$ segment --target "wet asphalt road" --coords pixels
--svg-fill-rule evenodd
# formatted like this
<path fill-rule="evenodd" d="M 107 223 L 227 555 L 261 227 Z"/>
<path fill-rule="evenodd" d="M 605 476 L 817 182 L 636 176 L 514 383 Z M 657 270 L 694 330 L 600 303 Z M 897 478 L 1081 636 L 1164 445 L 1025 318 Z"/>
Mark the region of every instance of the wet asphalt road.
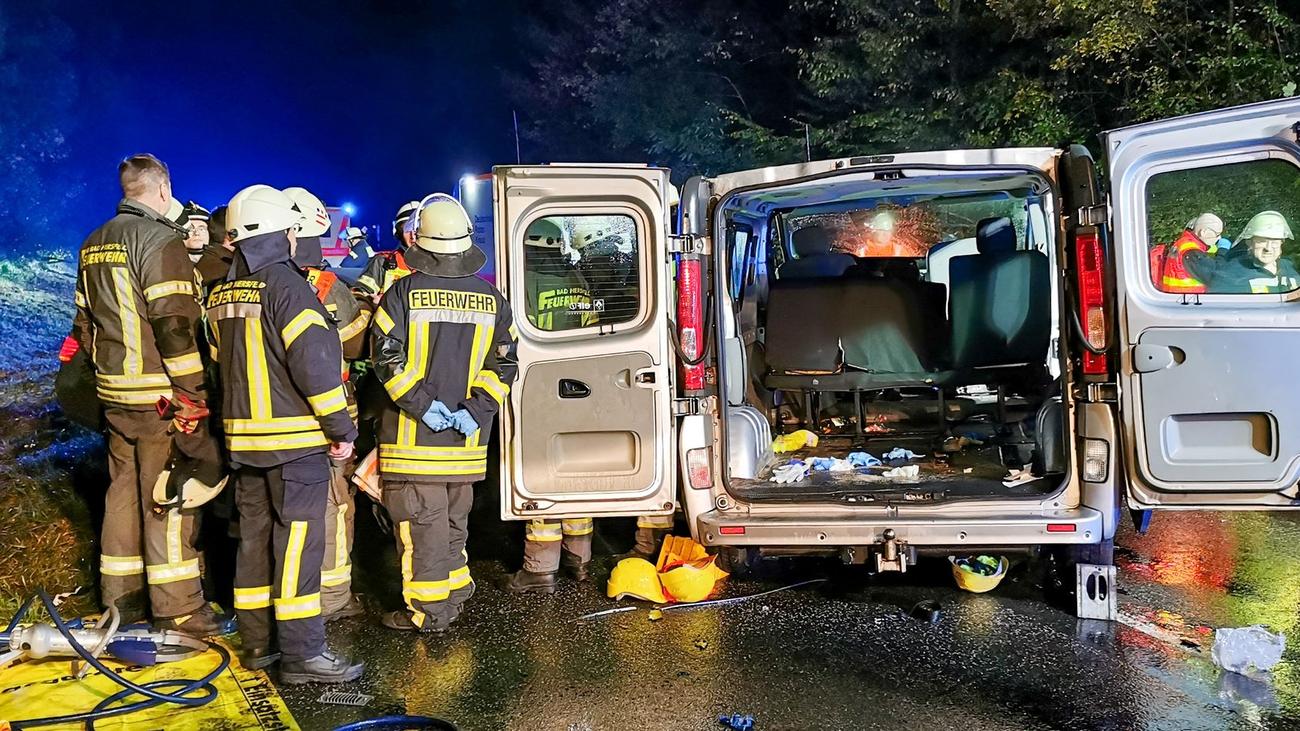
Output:
<path fill-rule="evenodd" d="M 1147 537 L 1125 531 L 1117 551 L 1121 574 L 1121 623 L 1077 621 L 1069 610 L 1045 601 L 1043 563 L 1019 561 L 997 591 L 981 596 L 956 591 L 945 561 L 931 558 L 909 574 L 873 577 L 817 559 L 768 561 L 754 578 L 727 581 L 725 596 L 748 594 L 815 577 L 829 581 L 738 605 L 673 613 L 651 622 L 645 609 L 578 624 L 573 618 L 616 605 L 602 595 L 611 557 L 598 555 L 596 575 L 586 586 L 565 583 L 554 597 L 512 597 L 496 587 L 504 572 L 518 565 L 518 526 L 498 527 L 487 515 L 470 546 L 478 591 L 452 632 L 442 636 L 402 636 L 360 619 L 331 625 L 331 642 L 367 659 L 367 677 L 345 688 L 376 697 L 364 710 L 317 703 L 322 687 L 284 688 L 285 699 L 304 729 L 323 729 L 385 713 L 406 712 L 444 717 L 464 729 L 716 729 L 720 713 L 753 714 L 757 729 L 1213 729 L 1300 728 L 1300 642 L 1293 642 L 1271 678 L 1259 682 L 1219 671 L 1210 661 L 1211 627 L 1265 623 L 1294 637 L 1300 606 L 1300 516 L 1187 513 L 1158 515 Z M 358 586 L 377 607 L 399 604 L 395 551 L 363 521 L 357 559 Z M 596 550 L 611 553 L 628 547 L 632 523 L 612 520 L 601 523 Z M 924 598 L 940 601 L 943 615 L 934 625 L 909 617 L 905 610 Z"/>

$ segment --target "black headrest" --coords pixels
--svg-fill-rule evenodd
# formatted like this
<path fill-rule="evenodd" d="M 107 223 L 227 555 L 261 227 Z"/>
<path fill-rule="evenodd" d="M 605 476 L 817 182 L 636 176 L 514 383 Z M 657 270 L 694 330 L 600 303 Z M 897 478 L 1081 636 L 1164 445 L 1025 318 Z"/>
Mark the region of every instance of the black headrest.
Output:
<path fill-rule="evenodd" d="M 830 252 L 831 242 L 829 235 L 825 229 L 815 226 L 810 226 L 794 231 L 792 235 L 792 245 L 797 256 L 801 258 L 822 255 Z"/>
<path fill-rule="evenodd" d="M 980 254 L 1012 252 L 1016 250 L 1017 241 L 1015 227 L 1008 217 L 982 219 L 977 225 L 976 232 L 977 249 Z"/>

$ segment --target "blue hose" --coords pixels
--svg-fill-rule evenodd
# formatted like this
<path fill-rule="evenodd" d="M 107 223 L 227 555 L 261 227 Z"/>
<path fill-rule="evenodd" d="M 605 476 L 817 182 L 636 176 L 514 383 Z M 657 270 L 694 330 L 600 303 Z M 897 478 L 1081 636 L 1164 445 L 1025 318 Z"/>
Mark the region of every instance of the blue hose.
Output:
<path fill-rule="evenodd" d="M 198 707 L 206 704 L 217 698 L 218 692 L 212 683 L 230 664 L 231 656 L 225 648 L 212 642 L 206 643 L 222 658 L 216 668 L 198 680 L 162 680 L 141 684 L 136 684 L 110 669 L 97 659 L 78 642 L 46 592 L 41 590 L 38 595 L 53 623 L 77 654 L 92 667 L 126 689 L 103 700 L 89 712 L 33 719 L 11 721 L 14 730 L 85 721 L 88 730 L 93 731 L 95 720 L 128 714 L 169 703 L 190 707 Z M 7 629 L 6 634 L 12 630 L 26 613 L 33 599 L 28 599 Z M 133 695 L 143 695 L 145 699 L 114 708 L 110 707 Z M 174 693 L 158 692 L 160 688 L 179 687 Z M 197 691 L 201 695 L 189 695 Z"/>
<path fill-rule="evenodd" d="M 334 731 L 369 731 L 375 729 L 426 729 L 434 731 L 457 731 L 457 727 L 450 722 L 439 718 L 423 716 L 391 715 L 356 722 L 337 727 Z"/>

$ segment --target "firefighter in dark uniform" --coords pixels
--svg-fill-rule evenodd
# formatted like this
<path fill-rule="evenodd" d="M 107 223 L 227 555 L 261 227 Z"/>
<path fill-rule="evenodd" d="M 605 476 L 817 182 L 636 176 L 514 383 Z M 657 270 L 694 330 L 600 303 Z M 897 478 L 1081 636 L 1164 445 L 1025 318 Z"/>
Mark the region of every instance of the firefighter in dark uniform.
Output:
<path fill-rule="evenodd" d="M 303 272 L 330 317 L 331 326 L 338 330 L 345 361 L 349 363 L 362 358 L 368 341 L 367 330 L 375 305 L 368 299 L 358 298 L 327 266 L 322 254 L 321 239 L 329 230 L 330 222 L 328 211 L 320 200 L 304 188 L 292 187 L 282 191 L 293 200 L 301 215 L 293 260 Z M 321 593 L 322 612 L 326 622 L 364 614 L 364 606 L 351 592 L 351 555 L 354 535 L 355 491 L 350 479 L 353 471 L 353 461 L 331 460 L 331 488 L 325 516 L 326 537 L 324 562 L 322 566 Z M 349 414 L 355 422 L 357 416 L 356 396 L 350 379 L 344 381 Z"/>
<path fill-rule="evenodd" d="M 417 201 L 409 201 L 398 210 L 392 225 L 393 236 L 398 246 L 395 250 L 376 252 L 371 256 L 363 272 L 358 278 L 356 284 L 358 291 L 377 299 L 396 281 L 410 274 L 412 270 L 406 260 L 405 254 L 414 241 L 414 232 L 406 230 L 408 222 L 421 203 Z"/>
<path fill-rule="evenodd" d="M 415 245 L 408 249 L 406 259 L 414 271 L 393 284 L 380 303 L 372 325 L 372 359 L 392 403 L 381 418 L 378 455 L 383 484 L 383 501 L 396 526 L 405 609 L 384 613 L 382 623 L 391 629 L 442 632 L 454 621 L 474 589 L 465 551 L 473 483 L 485 477 L 488 441 L 493 421 L 515 377 L 514 353 L 515 333 L 509 307 L 495 287 L 475 275 L 487 259 L 473 244 L 471 220 L 455 198 L 437 193 L 424 199 L 407 225 L 415 233 Z"/>
<path fill-rule="evenodd" d="M 238 193 L 229 203 L 227 225 L 236 244 L 235 260 L 226 281 L 214 287 L 207 300 L 207 313 L 218 353 L 223 390 L 222 414 L 227 448 L 234 471 L 241 532 L 233 595 L 244 645 L 244 665 L 263 668 L 279 658 L 273 642 L 272 615 L 281 661 L 281 681 L 289 684 L 350 681 L 360 677 L 364 666 L 327 650 L 319 591 L 326 533 L 324 518 L 330 487 L 330 459 L 350 459 L 357 428 L 347 411 L 341 344 L 323 306 L 290 259 L 300 215 L 289 197 L 271 187 L 257 184 Z"/>
<path fill-rule="evenodd" d="M 186 232 L 162 215 L 172 201 L 168 168 L 152 155 L 135 155 L 118 166 L 123 195 L 115 217 L 93 232 L 80 247 L 73 334 L 80 348 L 93 358 L 97 396 L 105 408 L 111 483 L 107 493 L 100 547 L 101 590 L 104 606 L 117 607 L 127 622 L 143 618 L 145 594 L 157 626 L 199 636 L 220 632 L 222 622 L 205 603 L 201 587 L 199 559 L 194 547 L 196 510 L 155 510 L 152 496 L 155 483 L 171 457 L 175 434 L 195 434 L 208 414 L 203 370 L 195 335 L 200 313 L 192 267 L 182 242 Z"/>

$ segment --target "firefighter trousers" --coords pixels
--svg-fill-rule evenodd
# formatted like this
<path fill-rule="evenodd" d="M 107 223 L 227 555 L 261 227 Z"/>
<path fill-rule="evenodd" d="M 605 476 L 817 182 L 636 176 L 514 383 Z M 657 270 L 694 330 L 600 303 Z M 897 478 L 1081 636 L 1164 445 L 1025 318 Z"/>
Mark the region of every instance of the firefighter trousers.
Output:
<path fill-rule="evenodd" d="M 646 556 L 657 557 L 664 537 L 672 531 L 674 516 L 639 516 L 637 520 L 637 528 L 635 532 L 635 552 Z M 651 558 L 652 563 L 655 558 Z"/>
<path fill-rule="evenodd" d="M 269 648 L 277 645 L 272 640 L 273 631 L 285 660 L 302 660 L 321 654 L 325 649 L 324 621 L 321 612 L 321 572 L 325 543 L 325 512 L 330 486 L 330 463 L 325 454 L 314 454 L 271 468 L 240 467 L 235 471 L 236 501 L 240 516 L 240 537 L 235 578 L 234 601 L 244 648 Z"/>
<path fill-rule="evenodd" d="M 594 522 L 591 518 L 575 518 L 562 520 L 535 519 L 528 522 L 525 528 L 525 543 L 523 568 L 530 573 L 555 573 L 560 567 L 562 561 L 576 565 L 586 564 L 591 560 Z"/>
<path fill-rule="evenodd" d="M 321 597 L 322 613 L 327 617 L 341 610 L 351 599 L 351 555 L 353 546 L 355 522 L 355 493 L 350 481 L 352 464 L 343 465 L 331 459 L 330 466 L 331 475 L 329 497 L 326 507 L 324 560 L 321 575 Z"/>
<path fill-rule="evenodd" d="M 110 485 L 106 494 L 105 513 L 100 542 L 101 593 L 104 606 L 116 606 L 130 616 L 136 610 L 142 610 L 145 590 L 154 619 L 182 617 L 204 606 L 199 557 L 195 548 L 198 510 L 154 511 L 153 486 L 170 458 L 172 439 L 168 432 L 170 420 L 163 419 L 155 412 L 111 408 L 106 411 Z"/>
<path fill-rule="evenodd" d="M 474 584 L 467 565 L 466 541 L 468 536 L 468 520 L 473 500 L 473 483 L 421 483 L 385 478 L 383 485 L 383 503 L 393 521 L 401 572 L 404 602 L 414 624 L 424 629 L 444 629 L 457 619 L 464 604 L 473 593 Z"/>

